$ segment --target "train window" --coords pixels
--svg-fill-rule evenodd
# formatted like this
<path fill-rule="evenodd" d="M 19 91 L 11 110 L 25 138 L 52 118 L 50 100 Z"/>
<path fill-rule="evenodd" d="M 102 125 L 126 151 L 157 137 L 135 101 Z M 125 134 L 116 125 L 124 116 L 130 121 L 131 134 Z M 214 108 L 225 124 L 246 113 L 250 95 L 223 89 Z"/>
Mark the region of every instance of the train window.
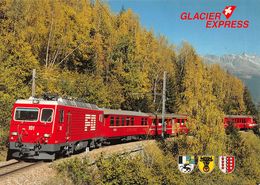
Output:
<path fill-rule="evenodd" d="M 41 120 L 41 122 L 52 122 L 53 109 L 42 109 Z"/>
<path fill-rule="evenodd" d="M 125 118 L 123 116 L 121 122 L 122 126 L 124 126 L 125 122 Z"/>
<path fill-rule="evenodd" d="M 38 115 L 39 109 L 37 108 L 16 108 L 15 113 L 15 117 L 14 115 L 15 120 L 30 121 L 37 121 L 38 119 Z"/>
<path fill-rule="evenodd" d="M 142 122 L 143 122 L 142 125 L 147 125 L 147 118 L 141 118 L 143 119 Z"/>
<path fill-rule="evenodd" d="M 156 119 L 153 119 L 153 120 L 152 124 L 155 125 L 156 125 Z"/>
<path fill-rule="evenodd" d="M 119 126 L 120 121 L 120 117 L 116 117 L 116 126 Z"/>
<path fill-rule="evenodd" d="M 131 120 L 131 125 L 134 125 L 134 117 L 132 117 Z"/>
<path fill-rule="evenodd" d="M 148 123 L 148 121 L 146 117 L 145 119 L 145 125 L 149 124 Z"/>
<path fill-rule="evenodd" d="M 64 110 L 60 110 L 59 113 L 59 122 L 62 123 L 64 122 Z"/>
<path fill-rule="evenodd" d="M 126 119 L 126 125 L 130 125 L 130 118 L 128 116 Z"/>
<path fill-rule="evenodd" d="M 141 125 L 144 125 L 144 118 L 141 118 Z"/>
<path fill-rule="evenodd" d="M 114 117 L 110 117 L 110 125 L 113 126 L 114 126 Z"/>
<path fill-rule="evenodd" d="M 100 114 L 99 117 L 99 122 L 103 122 L 103 114 Z"/>

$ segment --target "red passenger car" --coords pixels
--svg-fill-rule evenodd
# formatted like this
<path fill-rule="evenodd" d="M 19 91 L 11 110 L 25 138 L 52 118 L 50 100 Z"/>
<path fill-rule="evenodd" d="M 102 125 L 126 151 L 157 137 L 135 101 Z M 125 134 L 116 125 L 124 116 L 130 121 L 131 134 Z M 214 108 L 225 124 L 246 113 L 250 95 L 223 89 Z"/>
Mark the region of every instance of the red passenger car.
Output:
<path fill-rule="evenodd" d="M 174 136 L 180 134 L 188 134 L 187 121 L 187 116 L 185 115 L 169 114 L 165 114 L 165 132 L 166 136 Z M 152 121 L 153 124 L 152 125 L 150 130 L 151 130 L 152 135 L 161 135 L 162 133 L 162 116 L 160 115 L 156 115 L 150 114 Z"/>
<path fill-rule="evenodd" d="M 175 114 L 173 115 L 174 117 L 174 121 L 175 125 L 174 132 L 176 134 L 188 134 L 189 130 L 187 127 L 188 125 L 188 116 L 186 115 L 179 115 Z"/>
<path fill-rule="evenodd" d="M 104 121 L 103 136 L 106 140 L 117 139 L 131 140 L 132 139 L 146 138 L 152 133 L 148 132 L 150 131 L 151 121 L 148 114 L 141 112 L 130 111 L 120 110 L 107 109 L 103 109 L 104 113 Z"/>
<path fill-rule="evenodd" d="M 226 117 L 225 115 L 224 121 L 224 125 L 225 129 L 229 124 L 231 124 L 236 128 L 241 130 L 252 129 L 258 126 L 257 125 L 257 124 L 253 117 L 248 115 L 227 115 Z"/>

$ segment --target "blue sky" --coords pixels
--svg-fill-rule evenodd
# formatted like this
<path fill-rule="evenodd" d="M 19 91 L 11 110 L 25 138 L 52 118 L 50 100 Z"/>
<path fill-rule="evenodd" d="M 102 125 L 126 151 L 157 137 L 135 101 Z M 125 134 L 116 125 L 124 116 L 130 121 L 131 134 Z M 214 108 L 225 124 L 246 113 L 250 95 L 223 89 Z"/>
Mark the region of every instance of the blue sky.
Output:
<path fill-rule="evenodd" d="M 208 54 L 222 55 L 225 54 L 239 54 L 245 52 L 251 54 L 260 55 L 260 0 L 236 0 L 232 1 L 202 0 L 107 0 L 108 3 L 113 12 L 118 13 L 123 6 L 126 9 L 131 8 L 139 17 L 142 25 L 148 29 L 153 29 L 156 34 L 165 35 L 170 42 L 178 46 L 183 41 L 187 41 L 192 44 L 199 54 L 203 55 Z M 221 12 L 227 5 L 233 5 L 237 6 L 230 20 L 249 20 L 249 27 L 246 29 L 223 29 L 207 29 L 205 26 L 205 21 L 182 21 L 180 18 L 180 14 L 185 11 L 193 13 L 198 12 Z M 223 15 L 221 19 L 225 20 Z"/>

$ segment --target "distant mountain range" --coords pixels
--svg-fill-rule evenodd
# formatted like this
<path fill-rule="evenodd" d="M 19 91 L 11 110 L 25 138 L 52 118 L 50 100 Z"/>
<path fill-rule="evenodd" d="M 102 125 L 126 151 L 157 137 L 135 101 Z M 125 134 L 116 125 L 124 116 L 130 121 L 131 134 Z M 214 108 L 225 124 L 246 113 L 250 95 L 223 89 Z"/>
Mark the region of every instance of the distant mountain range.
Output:
<path fill-rule="evenodd" d="M 253 97 L 253 99 L 255 103 L 260 102 L 260 56 L 245 54 L 247 53 L 242 53 L 244 54 L 237 55 L 231 54 L 220 56 L 212 55 L 208 55 L 202 56 L 205 62 L 211 64 L 215 63 L 220 65 L 220 66 L 236 76 L 243 80 L 248 87 Z"/>

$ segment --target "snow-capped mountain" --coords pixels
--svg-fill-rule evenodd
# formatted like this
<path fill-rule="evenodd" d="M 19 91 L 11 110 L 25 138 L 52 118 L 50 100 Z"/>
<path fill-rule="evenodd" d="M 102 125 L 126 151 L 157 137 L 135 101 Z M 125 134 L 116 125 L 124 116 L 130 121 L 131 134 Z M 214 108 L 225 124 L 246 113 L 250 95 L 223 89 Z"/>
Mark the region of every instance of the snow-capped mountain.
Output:
<path fill-rule="evenodd" d="M 210 55 L 203 56 L 205 62 L 208 63 L 215 63 L 220 64 L 223 68 L 236 75 L 242 77 L 240 78 L 245 78 L 247 79 L 252 77 L 253 76 L 259 76 L 260 78 L 260 56 L 250 55 L 244 53 L 240 55 L 235 55 L 233 54 L 220 56 Z"/>
<path fill-rule="evenodd" d="M 247 53 L 245 53 L 238 55 L 232 54 L 220 56 L 212 55 L 206 55 L 202 57 L 205 63 L 213 64 L 214 63 L 219 64 L 220 66 L 238 77 L 243 80 L 248 87 L 251 92 L 252 95 L 255 102 L 260 102 L 260 56 L 245 54 Z"/>

